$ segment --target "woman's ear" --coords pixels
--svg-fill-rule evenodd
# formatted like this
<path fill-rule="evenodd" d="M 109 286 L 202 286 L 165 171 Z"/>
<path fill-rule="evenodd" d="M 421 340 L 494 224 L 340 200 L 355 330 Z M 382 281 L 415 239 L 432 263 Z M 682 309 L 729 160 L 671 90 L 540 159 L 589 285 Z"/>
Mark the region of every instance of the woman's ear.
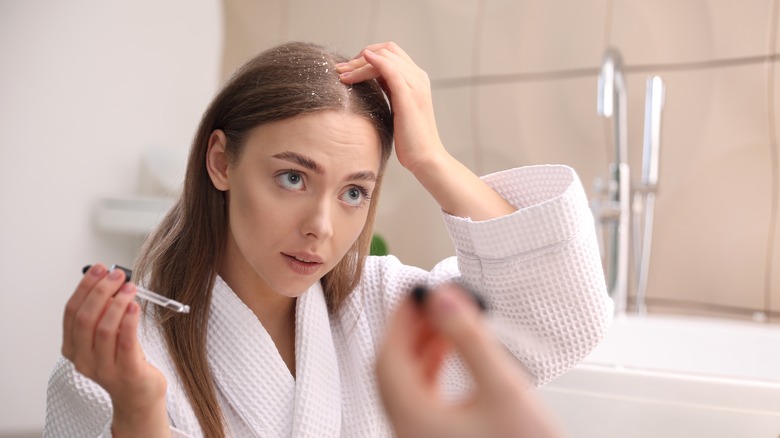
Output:
<path fill-rule="evenodd" d="M 209 138 L 206 162 L 206 168 L 215 187 L 221 191 L 227 191 L 230 187 L 227 173 L 228 167 L 228 161 L 226 151 L 226 136 L 222 130 L 217 129 L 212 132 Z"/>

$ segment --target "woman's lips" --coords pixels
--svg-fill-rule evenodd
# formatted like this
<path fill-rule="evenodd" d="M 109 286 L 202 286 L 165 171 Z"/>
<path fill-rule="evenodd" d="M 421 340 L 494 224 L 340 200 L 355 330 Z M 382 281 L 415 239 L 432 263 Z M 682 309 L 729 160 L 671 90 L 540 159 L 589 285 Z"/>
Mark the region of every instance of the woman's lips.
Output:
<path fill-rule="evenodd" d="M 304 257 L 296 256 L 291 255 L 283 253 L 288 264 L 293 271 L 301 275 L 309 275 L 313 274 L 318 270 L 322 263 L 318 261 L 312 261 Z"/>

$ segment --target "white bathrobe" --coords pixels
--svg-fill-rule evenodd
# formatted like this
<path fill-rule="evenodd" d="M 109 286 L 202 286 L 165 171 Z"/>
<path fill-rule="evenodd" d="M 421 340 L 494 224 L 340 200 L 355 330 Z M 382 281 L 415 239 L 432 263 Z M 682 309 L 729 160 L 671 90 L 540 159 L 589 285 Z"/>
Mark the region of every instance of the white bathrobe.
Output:
<path fill-rule="evenodd" d="M 611 319 L 612 303 L 607 295 L 592 218 L 582 186 L 573 170 L 564 166 L 534 166 L 492 174 L 483 178 L 502 196 L 520 210 L 512 214 L 484 222 L 443 215 L 458 256 L 444 260 L 429 272 L 401 264 L 397 257 L 368 257 L 361 282 L 337 313 L 329 316 L 319 282 L 299 297 L 296 307 L 296 378 L 293 378 L 261 323 L 220 277 L 216 280 L 208 329 L 208 356 L 230 437 L 392 437 L 392 430 L 383 413 L 374 376 L 374 363 L 386 322 L 396 304 L 416 284 L 434 285 L 457 278 L 484 294 L 493 315 L 525 342 L 506 344 L 530 372 L 535 386 L 544 384 L 574 366 L 600 341 Z M 57 363 L 49 380 L 45 436 L 110 436 L 111 401 L 100 386 L 76 372 L 72 364 L 64 358 Z M 167 407 L 173 436 L 203 436 L 158 329 L 143 323 L 139 336 L 148 360 L 165 374 L 168 380 Z M 471 381 L 462 363 L 455 359 L 447 363 L 442 382 L 452 395 L 468 390 Z"/>

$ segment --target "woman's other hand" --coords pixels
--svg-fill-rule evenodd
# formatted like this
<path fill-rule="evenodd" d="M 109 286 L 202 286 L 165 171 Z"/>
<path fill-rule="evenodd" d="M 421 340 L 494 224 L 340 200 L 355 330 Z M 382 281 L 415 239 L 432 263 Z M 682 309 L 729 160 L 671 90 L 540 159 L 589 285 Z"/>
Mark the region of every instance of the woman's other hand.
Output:
<path fill-rule="evenodd" d="M 124 273 L 120 268 L 109 271 L 101 264 L 94 264 L 86 273 L 66 305 L 64 316 L 62 354 L 74 364 L 77 371 L 97 383 L 107 391 L 111 398 L 114 411 L 112 429 L 115 436 L 163 436 L 168 433 L 167 413 L 165 407 L 166 382 L 164 376 L 146 361 L 137 337 L 140 309 L 139 305 L 133 301 L 136 291 L 135 284 L 125 281 Z"/>
<path fill-rule="evenodd" d="M 555 426 L 527 388 L 526 378 L 516 362 L 487 330 L 472 299 L 455 285 L 442 287 L 428 296 L 422 308 L 410 299 L 403 301 L 391 319 L 383 346 L 379 353 L 376 368 L 379 388 L 384 406 L 397 435 L 402 438 L 421 437 L 550 437 L 559 436 Z M 453 348 L 461 355 L 473 376 L 475 387 L 467 399 L 456 402 L 443 400 L 438 387 L 439 372 L 445 356 Z"/>

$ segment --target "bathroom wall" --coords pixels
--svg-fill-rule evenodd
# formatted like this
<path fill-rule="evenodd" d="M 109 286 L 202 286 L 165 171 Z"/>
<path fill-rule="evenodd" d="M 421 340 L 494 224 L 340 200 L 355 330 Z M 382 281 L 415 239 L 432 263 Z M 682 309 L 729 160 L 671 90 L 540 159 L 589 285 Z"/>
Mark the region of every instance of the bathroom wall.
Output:
<path fill-rule="evenodd" d="M 622 52 L 628 89 L 630 160 L 637 177 L 640 169 L 646 77 L 657 74 L 665 80 L 667 91 L 662 123 L 660 176 L 648 293 L 649 311 L 749 318 L 780 312 L 780 238 L 778 231 L 777 110 L 777 11 L 777 0 L 729 1 L 555 0 L 402 0 L 280 1 L 226 0 L 226 33 L 225 75 L 250 54 L 283 40 L 302 39 L 326 43 L 352 56 L 365 44 L 393 39 L 430 74 L 440 132 L 447 148 L 472 169 L 484 174 L 512 166 L 561 162 L 575 167 L 591 196 L 595 177 L 605 177 L 612 154 L 612 124 L 596 115 L 597 75 L 604 49 L 612 45 Z M 384 191 L 376 230 L 388 238 L 391 251 L 408 263 L 429 267 L 454 251 L 440 220 L 437 206 L 409 175 L 394 165 L 389 170 L 391 185 Z"/>
<path fill-rule="evenodd" d="M 222 38 L 222 10 L 219 1 L 165 1 L 143 0 L 108 2 L 96 0 L 0 1 L 0 199 L 0 276 L 3 280 L 0 308 L 0 436 L 40 436 L 44 421 L 45 394 L 48 375 L 60 353 L 62 314 L 65 303 L 80 279 L 83 264 L 95 262 L 131 264 L 142 237 L 101 232 L 94 224 L 95 205 L 103 198 L 141 196 L 148 185 L 142 176 L 141 157 L 148 147 L 187 149 L 201 114 L 219 84 Z"/>

